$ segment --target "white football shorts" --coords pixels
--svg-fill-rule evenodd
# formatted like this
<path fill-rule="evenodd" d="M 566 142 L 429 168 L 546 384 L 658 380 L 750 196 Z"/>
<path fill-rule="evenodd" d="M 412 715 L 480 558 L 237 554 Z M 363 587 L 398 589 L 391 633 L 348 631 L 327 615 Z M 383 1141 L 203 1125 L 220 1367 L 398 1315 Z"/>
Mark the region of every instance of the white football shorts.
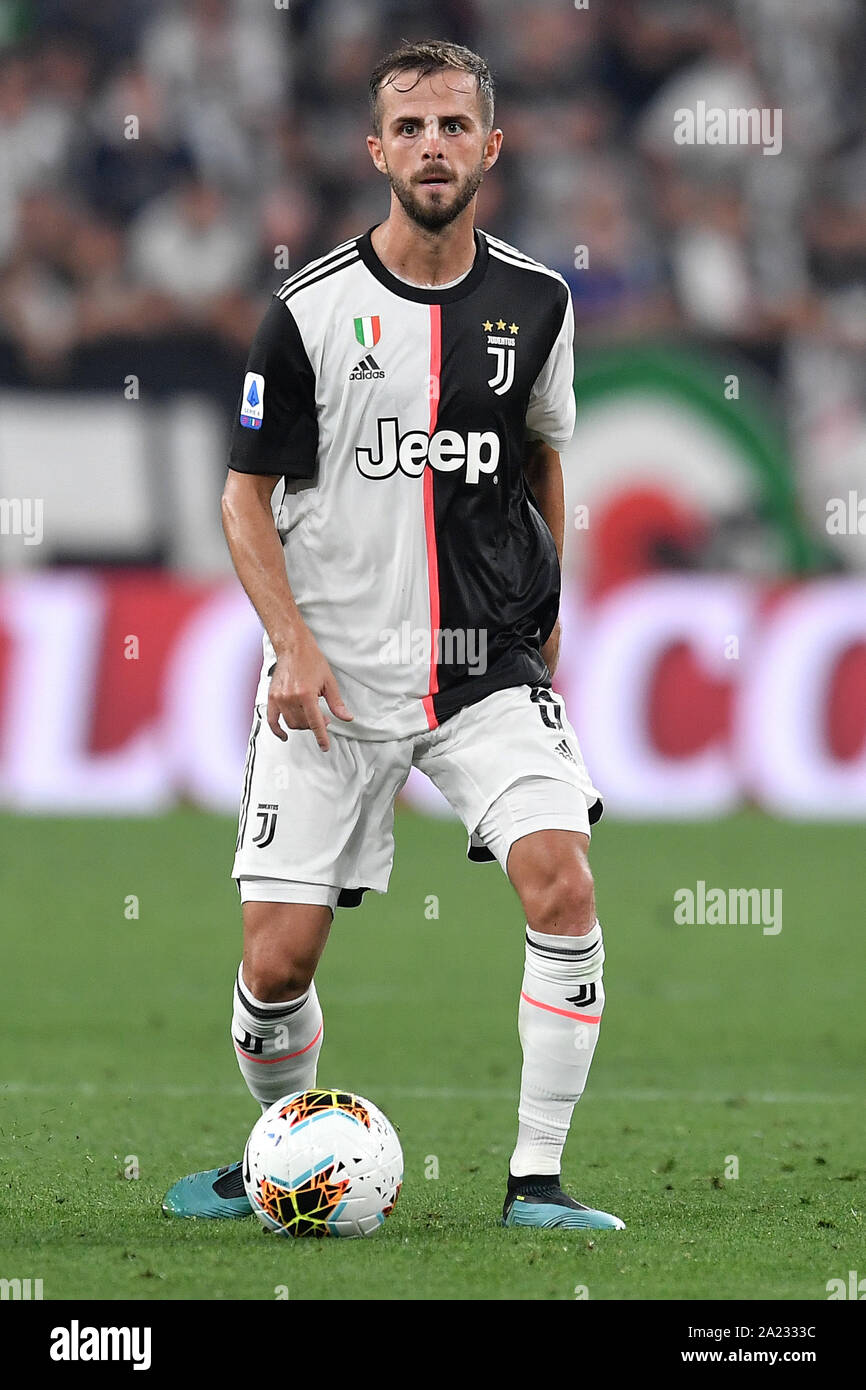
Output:
<path fill-rule="evenodd" d="M 413 765 L 426 774 L 446 798 L 469 832 L 468 858 L 479 861 L 498 861 L 504 870 L 512 843 L 540 829 L 568 829 L 588 834 L 603 812 L 601 797 L 589 778 L 562 696 L 551 690 L 523 685 L 500 690 L 465 708 L 430 733 L 391 741 L 356 740 L 334 731 L 335 719 L 329 724 L 330 750 L 321 751 L 311 730 L 289 730 L 285 743 L 276 737 L 267 724 L 265 704 L 256 705 L 245 767 L 233 876 L 243 900 L 326 903 L 330 908 L 357 906 L 366 890 L 386 893 L 394 859 L 394 802 Z"/>

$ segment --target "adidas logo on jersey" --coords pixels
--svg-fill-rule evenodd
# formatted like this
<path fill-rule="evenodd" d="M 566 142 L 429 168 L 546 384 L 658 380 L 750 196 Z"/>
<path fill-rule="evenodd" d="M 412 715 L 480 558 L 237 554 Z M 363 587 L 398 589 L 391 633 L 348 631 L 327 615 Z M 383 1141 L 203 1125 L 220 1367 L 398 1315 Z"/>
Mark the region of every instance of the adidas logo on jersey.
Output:
<path fill-rule="evenodd" d="M 398 468 L 409 477 L 420 477 L 427 466 L 442 472 L 455 472 L 465 468 L 465 482 L 477 485 L 481 476 L 495 474 L 499 463 L 501 444 L 498 434 L 493 431 L 468 431 L 465 436 L 454 430 L 440 430 L 431 435 L 421 430 L 410 430 L 400 435 L 398 418 L 378 419 L 378 450 L 356 447 L 355 452 L 356 467 L 363 476 L 373 479 L 390 477 Z"/>
<path fill-rule="evenodd" d="M 564 739 L 556 745 L 555 750 L 568 760 L 575 762 L 577 762 L 566 740 Z"/>
<path fill-rule="evenodd" d="M 385 378 L 385 373 L 370 353 L 355 366 L 348 379 L 352 381 L 380 379 Z"/>

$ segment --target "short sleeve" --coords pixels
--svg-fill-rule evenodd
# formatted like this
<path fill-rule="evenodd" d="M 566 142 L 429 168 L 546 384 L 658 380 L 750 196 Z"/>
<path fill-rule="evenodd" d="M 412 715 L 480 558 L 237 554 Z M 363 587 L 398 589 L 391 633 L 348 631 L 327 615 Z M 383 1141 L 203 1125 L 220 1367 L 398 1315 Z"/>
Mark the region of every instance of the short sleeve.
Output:
<path fill-rule="evenodd" d="M 314 373 L 295 319 L 287 305 L 275 297 L 264 315 L 251 347 L 232 431 L 229 464 L 231 469 L 248 474 L 279 475 L 289 478 L 310 478 L 316 476 L 318 429 Z"/>
<path fill-rule="evenodd" d="M 570 291 L 563 285 L 561 323 L 550 352 L 532 388 L 526 415 L 526 432 L 529 439 L 540 439 L 551 447 L 558 450 L 565 446 L 572 437 L 575 421 L 573 338 L 574 334 L 574 317 Z"/>

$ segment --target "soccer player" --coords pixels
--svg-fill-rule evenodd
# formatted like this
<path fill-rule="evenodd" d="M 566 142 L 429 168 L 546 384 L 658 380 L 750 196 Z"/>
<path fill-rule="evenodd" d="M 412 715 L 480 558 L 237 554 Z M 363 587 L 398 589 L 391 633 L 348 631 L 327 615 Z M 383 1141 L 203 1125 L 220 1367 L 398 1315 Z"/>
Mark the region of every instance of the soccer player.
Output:
<path fill-rule="evenodd" d="M 477 190 L 499 155 L 503 132 L 494 127 L 494 92 L 487 62 L 464 47 L 433 40 L 405 46 L 384 58 L 372 73 L 370 156 L 392 189 L 388 218 L 290 276 L 274 296 L 250 351 L 223 498 L 224 529 L 237 573 L 262 622 L 264 654 L 244 775 L 233 875 L 242 901 L 245 953 L 234 984 L 232 1034 L 241 1074 L 263 1109 L 287 1093 L 314 1087 L 324 1025 L 314 979 L 336 908 L 357 906 L 366 890 L 386 892 L 393 859 L 393 804 L 413 765 L 429 776 L 467 826 L 470 859 L 498 861 L 517 891 L 526 918 L 525 968 L 517 1018 L 523 1055 L 516 1144 L 510 1162 L 502 1219 L 505 1226 L 622 1228 L 620 1218 L 577 1202 L 561 1188 L 561 1157 L 575 1104 L 584 1090 L 604 1008 L 603 947 L 587 855 L 591 826 L 603 812 L 560 696 L 551 687 L 560 638 L 558 618 L 564 502 L 559 452 L 573 432 L 573 311 L 563 277 L 474 226 Z M 194 1217 L 249 1216 L 240 1163 L 180 1179 L 163 1201 L 166 1213 Z"/>

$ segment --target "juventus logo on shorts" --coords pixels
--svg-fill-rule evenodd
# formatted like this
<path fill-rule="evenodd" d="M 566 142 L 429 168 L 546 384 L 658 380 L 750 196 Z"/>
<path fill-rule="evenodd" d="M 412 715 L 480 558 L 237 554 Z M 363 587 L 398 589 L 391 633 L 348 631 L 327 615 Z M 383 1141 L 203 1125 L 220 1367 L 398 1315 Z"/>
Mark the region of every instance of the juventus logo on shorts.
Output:
<path fill-rule="evenodd" d="M 265 848 L 270 845 L 274 838 L 277 820 L 278 806 L 259 802 L 257 810 L 257 815 L 259 822 L 259 829 L 252 842 L 259 848 Z"/>
<path fill-rule="evenodd" d="M 594 1004 L 596 1000 L 596 987 L 595 983 L 581 985 L 575 995 L 567 997 L 567 1001 L 573 1004 L 577 1007 L 582 1007 Z"/>
<path fill-rule="evenodd" d="M 533 688 L 530 693 L 530 698 L 538 707 L 542 721 L 547 727 L 553 730 L 562 731 L 561 714 L 562 707 L 557 701 L 555 695 L 545 688 Z"/>

